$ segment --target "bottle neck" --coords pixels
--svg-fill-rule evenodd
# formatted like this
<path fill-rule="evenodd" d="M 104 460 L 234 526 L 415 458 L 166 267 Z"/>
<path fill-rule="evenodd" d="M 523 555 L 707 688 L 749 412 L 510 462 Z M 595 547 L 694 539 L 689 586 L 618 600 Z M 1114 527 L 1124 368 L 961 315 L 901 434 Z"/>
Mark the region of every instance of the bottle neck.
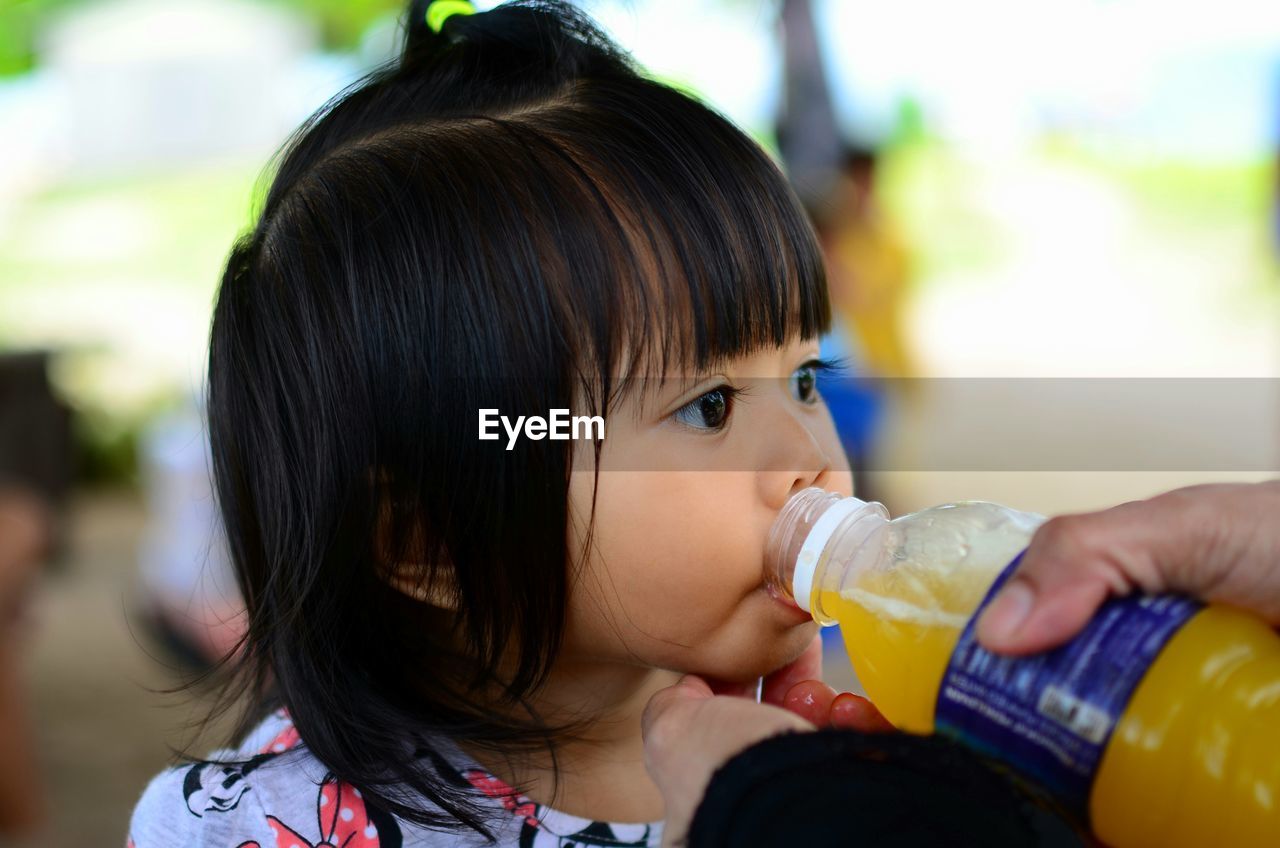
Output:
<path fill-rule="evenodd" d="M 869 537 L 874 529 L 888 522 L 888 512 L 882 504 L 839 495 L 816 488 L 808 488 L 792 496 L 775 521 L 768 539 L 765 562 L 766 584 L 772 592 L 791 600 L 821 623 L 832 623 L 814 602 L 815 587 L 820 586 L 827 561 L 823 554 L 833 537 L 849 538 L 851 530 L 862 538 Z"/>

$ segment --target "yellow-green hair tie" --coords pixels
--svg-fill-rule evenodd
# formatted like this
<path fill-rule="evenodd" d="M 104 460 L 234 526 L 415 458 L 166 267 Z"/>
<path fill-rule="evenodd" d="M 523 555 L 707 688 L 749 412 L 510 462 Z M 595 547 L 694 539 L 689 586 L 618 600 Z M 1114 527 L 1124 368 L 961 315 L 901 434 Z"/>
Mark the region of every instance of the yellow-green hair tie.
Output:
<path fill-rule="evenodd" d="M 436 0 L 427 8 L 425 17 L 428 27 L 438 34 L 447 20 L 454 15 L 466 15 L 475 14 L 476 10 L 469 0 Z"/>

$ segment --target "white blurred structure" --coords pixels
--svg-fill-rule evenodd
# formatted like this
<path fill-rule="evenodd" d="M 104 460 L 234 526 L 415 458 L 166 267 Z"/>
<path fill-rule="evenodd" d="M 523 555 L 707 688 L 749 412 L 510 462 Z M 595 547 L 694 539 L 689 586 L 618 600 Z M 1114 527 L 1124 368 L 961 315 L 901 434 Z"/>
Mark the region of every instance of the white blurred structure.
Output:
<path fill-rule="evenodd" d="M 40 52 L 43 67 L 63 95 L 66 122 L 63 153 L 68 167 L 101 172 L 273 149 L 296 123 L 296 111 L 288 102 L 296 69 L 302 57 L 316 46 L 316 34 L 306 22 L 278 8 L 236 0 L 113 0 L 72 10 L 45 32 Z"/>
<path fill-rule="evenodd" d="M 225 537 L 213 493 L 207 432 L 200 410 L 193 405 L 157 421 L 143 437 L 140 457 L 147 500 L 148 524 L 140 552 L 139 575 L 147 616 L 183 647 L 207 663 L 231 652 L 244 628 L 243 605 L 232 573 Z"/>

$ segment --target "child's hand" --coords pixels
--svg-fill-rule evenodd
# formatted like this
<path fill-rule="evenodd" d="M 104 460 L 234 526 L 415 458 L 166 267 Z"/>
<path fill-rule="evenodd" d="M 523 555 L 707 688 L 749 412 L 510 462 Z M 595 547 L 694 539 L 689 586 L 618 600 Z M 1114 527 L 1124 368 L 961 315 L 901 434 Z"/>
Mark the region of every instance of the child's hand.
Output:
<path fill-rule="evenodd" d="M 1252 611 L 1275 626 L 1280 622 L 1280 480 L 1256 484 L 1222 484 L 1193 486 L 1097 512 L 1051 519 L 1036 532 L 1018 569 L 978 622 L 978 637 L 984 646 L 1001 653 L 1024 654 L 1051 649 L 1077 634 L 1109 594 L 1182 592 L 1209 602 L 1230 604 Z"/>
<path fill-rule="evenodd" d="M 646 767 L 662 792 L 666 808 L 664 847 L 680 843 L 712 774 L 731 757 L 759 741 L 779 733 L 812 730 L 817 726 L 835 726 L 872 733 L 893 729 L 868 700 L 847 692 L 838 695 L 831 687 L 809 676 L 820 672 L 821 645 L 817 639 L 801 658 L 765 679 L 766 704 L 752 704 L 755 686 L 714 686 L 692 674 L 652 696 L 642 718 Z"/>
<path fill-rule="evenodd" d="M 659 691 L 649 701 L 642 718 L 646 768 L 663 794 L 665 809 L 664 847 L 681 844 L 713 773 L 729 759 L 757 742 L 780 733 L 813 730 L 814 726 L 791 713 L 770 705 L 754 703 L 744 698 L 716 695 L 705 680 L 687 674 L 675 685 Z"/>

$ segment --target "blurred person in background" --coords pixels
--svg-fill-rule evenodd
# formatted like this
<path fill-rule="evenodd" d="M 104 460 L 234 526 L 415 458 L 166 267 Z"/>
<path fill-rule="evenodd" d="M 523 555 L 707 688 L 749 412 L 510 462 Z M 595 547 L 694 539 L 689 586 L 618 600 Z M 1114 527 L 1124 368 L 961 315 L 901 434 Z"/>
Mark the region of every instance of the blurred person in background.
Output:
<path fill-rule="evenodd" d="M 792 185 L 812 219 L 821 240 L 835 320 L 856 352 L 854 357 L 859 375 L 881 377 L 911 377 L 915 372 L 903 327 L 903 315 L 911 274 L 910 254 L 904 241 L 884 215 L 877 193 L 878 149 L 846 142 L 838 119 L 811 0 L 783 0 L 778 20 L 783 58 L 783 92 L 775 127 L 778 149 Z M 845 430 L 839 414 L 836 422 Z"/>
<path fill-rule="evenodd" d="M 823 257 L 829 286 L 837 274 L 822 226 L 835 217 L 824 212 L 837 187 L 842 140 L 810 0 L 784 0 L 779 9 L 778 29 L 783 59 L 783 92 L 774 129 L 779 155 L 791 182 L 822 242 Z M 864 470 L 880 416 L 882 398 L 879 388 L 858 378 L 870 374 L 857 354 L 859 346 L 847 317 L 836 301 L 836 290 L 831 287 L 832 327 L 822 340 L 820 353 L 822 357 L 849 365 L 848 375 L 827 380 L 821 389 L 852 467 L 855 489 L 863 498 L 872 498 Z"/>
<path fill-rule="evenodd" d="M 44 821 L 46 802 L 37 764 L 24 675 L 24 658 L 32 597 L 42 566 L 58 548 L 59 508 L 70 481 L 69 425 L 66 410 L 55 397 L 46 378 L 47 356 L 38 352 L 0 356 L 0 630 L 0 765 L 0 836 L 27 835 Z"/>
<path fill-rule="evenodd" d="M 899 378 L 918 375 L 904 326 L 912 274 L 912 258 L 905 240 L 887 219 L 877 198 L 877 171 L 880 154 L 874 147 L 847 146 L 841 157 L 840 168 L 827 202 L 815 211 L 815 219 L 827 265 L 833 310 L 851 330 L 860 353 L 859 364 L 865 372 L 876 377 Z"/>
<path fill-rule="evenodd" d="M 833 382 L 823 389 L 855 473 L 855 488 L 863 498 L 875 498 L 866 469 L 876 450 L 875 438 L 892 394 L 909 388 L 910 383 L 901 379 L 918 376 L 904 325 L 911 278 L 911 256 L 905 241 L 883 214 L 876 195 L 876 172 L 879 153 L 873 148 L 846 144 L 826 193 L 807 204 L 823 253 L 833 314 L 833 333 L 824 340 L 823 356 L 851 360 L 852 378 Z"/>

